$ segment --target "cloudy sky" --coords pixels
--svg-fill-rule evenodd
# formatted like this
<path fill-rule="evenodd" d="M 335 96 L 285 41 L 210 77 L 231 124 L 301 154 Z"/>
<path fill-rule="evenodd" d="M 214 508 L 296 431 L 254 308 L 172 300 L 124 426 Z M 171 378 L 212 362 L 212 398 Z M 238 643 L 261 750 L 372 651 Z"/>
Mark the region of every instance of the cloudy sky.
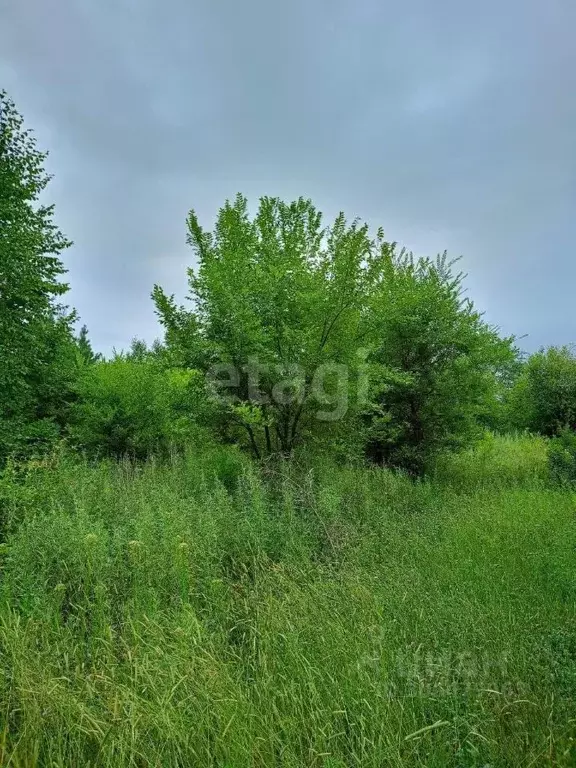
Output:
<path fill-rule="evenodd" d="M 384 227 L 387 236 L 426 256 L 447 249 L 451 256 L 463 256 L 470 296 L 505 333 L 523 335 L 524 348 L 576 341 L 576 3 L 572 0 L 490 0 L 477 4 L 455 0 L 293 0 L 281 3 L 270 0 L 0 0 L 0 87 L 6 88 L 50 155 L 49 168 L 55 177 L 48 191 L 57 208 L 57 223 L 76 243 L 65 256 L 72 288 L 71 297 L 99 350 L 126 347 L 134 336 L 151 340 L 159 334 L 149 294 L 155 281 L 182 297 L 185 292 L 185 268 L 192 260 L 185 243 L 185 215 L 192 206 L 209 226 L 223 200 L 240 190 L 254 200 L 263 193 L 288 198 L 308 195 L 329 217 L 341 210 Z"/>

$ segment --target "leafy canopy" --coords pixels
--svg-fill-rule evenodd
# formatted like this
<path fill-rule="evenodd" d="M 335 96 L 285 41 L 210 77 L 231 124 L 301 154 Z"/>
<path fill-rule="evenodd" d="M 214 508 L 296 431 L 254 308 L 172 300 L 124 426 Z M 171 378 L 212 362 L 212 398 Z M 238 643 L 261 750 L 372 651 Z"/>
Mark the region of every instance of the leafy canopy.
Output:
<path fill-rule="evenodd" d="M 576 355 L 573 348 L 565 346 L 542 349 L 527 359 L 516 382 L 509 395 L 508 408 L 512 426 L 526 429 L 549 436 L 556 436 L 564 429 L 576 431 Z"/>
<path fill-rule="evenodd" d="M 510 340 L 502 340 L 462 295 L 461 275 L 454 276 L 444 256 L 436 262 L 412 257 L 386 241 L 380 229 L 372 239 L 366 224 L 348 223 L 341 213 L 330 226 L 323 228 L 320 214 L 308 199 L 285 203 L 275 198 L 262 198 L 256 214 L 251 219 L 245 197 L 239 196 L 220 210 L 214 232 L 203 231 L 193 210 L 188 217 L 188 238 L 199 264 L 188 272 L 190 309 L 179 306 L 156 285 L 153 295 L 159 317 L 166 329 L 166 347 L 179 364 L 201 369 L 229 396 L 221 399 L 232 439 L 243 431 L 256 456 L 279 451 L 289 453 L 307 438 L 331 435 L 341 441 L 343 424 L 352 443 L 362 434 L 372 458 L 420 472 L 432 453 L 471 440 L 480 416 L 494 404 L 499 373 L 516 356 Z"/>
<path fill-rule="evenodd" d="M 232 395 L 226 402 L 231 425 L 245 430 L 256 455 L 275 450 L 290 452 L 305 431 L 314 429 L 324 413 L 329 420 L 339 401 L 344 380 L 354 365 L 363 303 L 376 274 L 381 251 L 387 247 L 380 234 L 376 242 L 369 238 L 367 225 L 346 221 L 342 213 L 329 228 L 323 228 L 321 215 L 309 200 L 299 199 L 289 204 L 273 198 L 262 198 L 256 215 L 250 219 L 246 199 L 239 194 L 233 203 L 227 202 L 221 210 L 213 233 L 203 231 L 193 210 L 188 217 L 188 240 L 198 260 L 198 267 L 187 271 L 193 310 L 181 308 L 156 285 L 153 295 L 161 321 L 167 329 L 167 344 L 180 349 L 182 363 L 211 371 L 216 382 L 226 380 Z M 344 368 L 331 370 L 329 366 L 335 362 Z"/>
<path fill-rule="evenodd" d="M 497 407 L 498 381 L 517 356 L 511 339 L 501 339 L 496 329 L 486 324 L 470 300 L 462 295 L 463 274 L 454 274 L 445 254 L 435 261 L 415 258 L 402 252 L 386 259 L 377 288 L 370 299 L 368 320 L 373 347 L 370 359 L 373 363 L 373 407 L 369 410 L 368 451 L 376 459 L 420 474 L 434 455 L 445 449 L 462 447 L 480 433 L 483 417 Z"/>
<path fill-rule="evenodd" d="M 68 388 L 74 362 L 70 325 L 73 318 L 57 301 L 69 288 L 61 279 L 66 271 L 59 256 L 70 244 L 53 222 L 53 206 L 40 204 L 40 196 L 50 179 L 43 168 L 47 154 L 39 151 L 32 133 L 24 128 L 23 120 L 4 91 L 0 95 L 0 349 L 0 457 L 33 441 L 42 440 L 53 433 L 63 397 Z"/>

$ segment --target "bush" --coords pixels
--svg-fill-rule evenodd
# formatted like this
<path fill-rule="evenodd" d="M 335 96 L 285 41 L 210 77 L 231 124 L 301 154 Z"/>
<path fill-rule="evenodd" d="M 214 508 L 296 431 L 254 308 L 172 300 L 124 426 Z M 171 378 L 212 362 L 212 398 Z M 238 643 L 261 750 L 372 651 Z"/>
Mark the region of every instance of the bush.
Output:
<path fill-rule="evenodd" d="M 453 274 L 451 264 L 442 256 L 436 262 L 400 254 L 389 262 L 385 275 L 372 299 L 372 320 L 376 347 L 369 359 L 376 374 L 373 378 L 373 408 L 367 412 L 370 432 L 367 452 L 372 459 L 417 475 L 423 474 L 443 450 L 467 447 L 482 433 L 481 424 L 498 403 L 499 379 L 514 365 L 516 354 L 512 339 L 501 339 L 497 330 L 486 323 L 470 301 L 463 297 L 462 275 Z"/>
<path fill-rule="evenodd" d="M 119 458 L 126 455 L 141 460 L 152 454 L 165 455 L 172 447 L 181 448 L 201 429 L 200 424 L 207 416 L 209 405 L 204 393 L 204 380 L 197 372 L 178 369 L 165 370 L 153 361 L 135 361 L 119 357 L 111 361 L 97 363 L 84 369 L 77 387 L 78 401 L 71 409 L 69 435 L 72 443 L 91 455 L 105 455 Z"/>
<path fill-rule="evenodd" d="M 576 485 L 576 430 L 564 429 L 559 436 L 550 440 L 548 451 L 548 461 L 551 478 L 555 481 L 563 484 L 566 483 Z"/>
<path fill-rule="evenodd" d="M 565 427 L 576 431 L 576 356 L 572 347 L 551 347 L 530 356 L 524 365 L 521 373 L 507 398 L 507 407 L 511 424 L 514 428 L 527 429 L 548 436 L 557 436 Z"/>

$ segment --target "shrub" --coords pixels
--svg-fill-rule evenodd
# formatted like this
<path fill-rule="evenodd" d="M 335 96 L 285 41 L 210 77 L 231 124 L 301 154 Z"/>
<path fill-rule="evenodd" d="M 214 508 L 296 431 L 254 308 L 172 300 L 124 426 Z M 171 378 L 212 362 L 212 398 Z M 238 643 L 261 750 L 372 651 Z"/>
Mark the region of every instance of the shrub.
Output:
<path fill-rule="evenodd" d="M 555 481 L 561 483 L 576 484 L 576 430 L 564 429 L 559 435 L 550 441 L 548 451 L 548 461 L 551 478 Z"/>
<path fill-rule="evenodd" d="M 526 362 L 521 373 L 509 395 L 507 404 L 512 426 L 522 429 L 527 429 L 549 436 L 555 436 L 565 428 L 576 429 L 576 357 L 573 347 L 551 347 L 530 356 Z"/>
<path fill-rule="evenodd" d="M 432 261 L 401 254 L 389 260 L 382 280 L 372 298 L 371 310 L 375 348 L 369 359 L 377 373 L 373 394 L 374 408 L 367 414 L 370 424 L 369 456 L 377 461 L 401 468 L 415 474 L 422 474 L 438 454 L 447 449 L 466 447 L 482 432 L 480 425 L 486 414 L 494 409 L 499 391 L 499 380 L 514 362 L 516 355 L 511 339 L 501 339 L 496 328 L 487 324 L 471 302 L 463 297 L 462 274 L 455 275 L 445 257 Z"/>
<path fill-rule="evenodd" d="M 199 425 L 210 409 L 204 394 L 204 380 L 197 372 L 177 369 L 165 370 L 152 361 L 134 361 L 120 357 L 111 361 L 99 362 L 84 369 L 77 387 L 78 401 L 71 409 L 69 433 L 72 443 L 92 455 L 107 455 L 118 458 L 127 455 L 140 460 L 152 454 L 166 454 L 171 447 L 182 447 L 199 429 Z"/>

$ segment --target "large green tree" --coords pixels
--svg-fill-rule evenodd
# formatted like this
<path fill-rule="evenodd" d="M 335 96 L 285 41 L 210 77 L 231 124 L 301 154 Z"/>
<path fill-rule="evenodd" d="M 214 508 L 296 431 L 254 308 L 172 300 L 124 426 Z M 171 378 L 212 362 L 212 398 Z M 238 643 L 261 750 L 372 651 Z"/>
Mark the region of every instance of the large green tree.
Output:
<path fill-rule="evenodd" d="M 434 452 L 469 441 L 482 415 L 494 404 L 499 372 L 515 357 L 510 340 L 502 340 L 461 294 L 461 277 L 453 276 L 445 259 L 433 262 L 408 256 L 386 241 L 381 230 L 371 237 L 365 224 L 347 222 L 341 213 L 330 227 L 322 228 L 321 216 L 310 201 L 301 199 L 291 203 L 264 197 L 254 217 L 249 216 L 246 198 L 239 196 L 220 210 L 214 233 L 203 231 L 193 210 L 188 219 L 188 242 L 193 246 L 199 266 L 187 271 L 192 309 L 179 306 L 156 285 L 153 293 L 158 313 L 166 329 L 166 348 L 177 364 L 205 371 L 216 384 L 225 384 L 230 396 L 222 400 L 228 431 L 241 430 L 257 456 L 275 452 L 289 453 L 306 437 L 348 437 L 348 441 L 366 441 L 372 458 L 420 472 Z"/>
<path fill-rule="evenodd" d="M 366 410 L 369 456 L 420 475 L 438 452 L 463 446 L 478 434 L 488 415 L 498 409 L 500 382 L 518 357 L 512 339 L 502 339 L 496 328 L 489 325 L 462 292 L 462 274 L 454 274 L 445 254 L 436 260 L 414 259 L 412 255 L 401 252 L 387 257 L 382 264 L 381 278 L 372 294 L 367 318 L 372 346 L 369 361 L 375 374 L 372 379 L 372 407 Z"/>
<path fill-rule="evenodd" d="M 369 238 L 367 226 L 347 222 L 342 214 L 329 227 L 323 229 L 321 215 L 309 200 L 299 199 L 291 203 L 264 197 L 253 219 L 249 216 L 246 199 L 239 195 L 220 210 L 214 233 L 203 231 L 193 210 L 188 217 L 188 240 L 198 260 L 198 267 L 188 271 L 192 310 L 179 307 L 156 286 L 153 294 L 158 313 L 167 331 L 167 345 L 180 351 L 179 363 L 212 373 L 215 384 L 228 384 L 227 410 L 230 427 L 244 430 L 256 456 L 274 452 L 290 453 L 305 434 L 340 418 L 349 406 L 350 381 L 357 367 L 358 332 L 364 299 L 368 294 L 385 244 L 380 233 L 375 241 Z"/>
<path fill-rule="evenodd" d="M 44 170 L 45 153 L 38 150 L 33 135 L 24 126 L 22 118 L 5 92 L 0 92 L 0 444 L 0 458 L 15 450 L 23 450 L 27 444 L 45 440 L 57 431 L 57 423 L 62 413 L 62 403 L 74 365 L 75 355 L 70 326 L 73 318 L 58 301 L 69 288 L 61 279 L 65 272 L 60 255 L 70 244 L 53 222 L 53 207 L 39 200 L 50 178 Z"/>

